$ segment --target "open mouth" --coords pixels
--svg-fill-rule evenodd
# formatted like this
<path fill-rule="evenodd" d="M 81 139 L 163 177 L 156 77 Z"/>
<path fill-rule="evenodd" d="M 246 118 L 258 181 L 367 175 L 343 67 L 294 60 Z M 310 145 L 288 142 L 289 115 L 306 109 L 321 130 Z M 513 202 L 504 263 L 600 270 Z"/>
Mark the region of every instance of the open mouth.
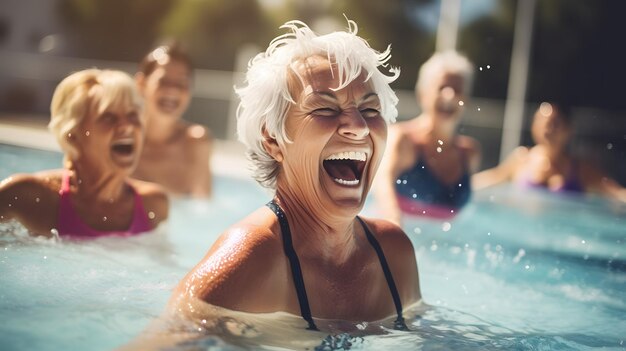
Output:
<path fill-rule="evenodd" d="M 114 154 L 116 154 L 122 156 L 129 156 L 133 154 L 135 148 L 133 139 L 127 139 L 121 139 L 114 142 L 111 148 Z"/>
<path fill-rule="evenodd" d="M 349 186 L 355 186 L 360 183 L 366 163 L 367 156 L 364 152 L 356 151 L 347 151 L 330 155 L 323 162 L 324 169 L 336 183 Z"/>
<path fill-rule="evenodd" d="M 180 106 L 180 102 L 178 99 L 167 97 L 163 97 L 158 100 L 158 104 L 160 108 L 171 111 L 176 110 Z"/>

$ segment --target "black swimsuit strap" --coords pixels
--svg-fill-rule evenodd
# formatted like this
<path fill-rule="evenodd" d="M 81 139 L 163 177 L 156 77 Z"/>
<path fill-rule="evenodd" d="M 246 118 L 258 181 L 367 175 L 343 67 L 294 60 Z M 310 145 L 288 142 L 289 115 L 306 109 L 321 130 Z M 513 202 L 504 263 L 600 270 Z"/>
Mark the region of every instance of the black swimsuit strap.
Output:
<path fill-rule="evenodd" d="M 389 267 L 382 248 L 374 236 L 365 222 L 358 216 L 356 217 L 361 224 L 365 232 L 367 238 L 369 242 L 374 249 L 378 257 L 386 279 L 397 313 L 397 317 L 394 323 L 394 329 L 399 330 L 409 330 L 405 323 L 402 312 L 403 310 L 400 297 L 393 276 Z"/>
<path fill-rule="evenodd" d="M 289 261 L 300 307 L 301 314 L 304 320 L 308 322 L 308 330 L 319 330 L 313 320 L 304 283 L 300 262 L 293 246 L 290 228 L 286 215 L 280 206 L 273 199 L 266 204 L 278 218 L 281 229 L 283 244 L 283 250 Z M 405 323 L 402 313 L 402 304 L 392 275 L 382 249 L 380 245 L 363 220 L 357 216 L 357 218 L 363 227 L 367 238 L 370 244 L 374 249 L 377 254 L 393 299 L 397 314 L 397 318 L 394 322 L 394 329 L 399 330 L 409 330 Z"/>
<path fill-rule="evenodd" d="M 299 303 L 301 314 L 303 319 L 308 322 L 307 330 L 318 330 L 313 320 L 311 313 L 300 264 L 298 257 L 293 247 L 292 239 L 288 221 L 284 212 L 278 204 L 273 200 L 266 204 L 274 213 L 277 217 L 280 225 L 283 242 L 283 250 L 289 261 Z"/>

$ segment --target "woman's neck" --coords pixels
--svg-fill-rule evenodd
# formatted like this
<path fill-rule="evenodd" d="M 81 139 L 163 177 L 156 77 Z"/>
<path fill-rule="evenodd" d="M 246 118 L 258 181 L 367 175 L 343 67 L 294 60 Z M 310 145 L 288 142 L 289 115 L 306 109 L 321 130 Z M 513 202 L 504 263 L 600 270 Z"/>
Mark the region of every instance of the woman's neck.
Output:
<path fill-rule="evenodd" d="M 450 142 L 454 139 L 456 132 L 455 134 L 456 125 L 452 123 L 437 123 L 433 115 L 423 113 L 414 120 L 417 126 L 416 130 L 420 133 L 421 138 L 426 141 L 431 141 L 435 143 L 442 142 L 445 144 Z"/>
<path fill-rule="evenodd" d="M 174 118 L 158 116 L 159 115 L 154 115 L 149 117 L 146 125 L 146 129 L 145 139 L 147 144 L 154 143 L 160 144 L 162 143 L 166 143 L 175 137 L 179 132 L 179 125 L 180 121 Z"/>
<path fill-rule="evenodd" d="M 569 158 L 566 148 L 562 147 L 547 145 L 538 145 L 542 151 L 545 156 L 554 164 L 563 160 Z"/>
<path fill-rule="evenodd" d="M 73 163 L 71 168 L 67 169 L 71 172 L 70 177 L 70 182 L 76 190 L 76 195 L 81 198 L 93 201 L 100 202 L 114 203 L 122 199 L 125 193 L 127 182 L 127 177 L 122 174 L 111 172 L 101 172 L 90 167 L 77 163 Z"/>
<path fill-rule="evenodd" d="M 332 263 L 339 264 L 348 260 L 356 249 L 358 244 L 355 233 L 354 218 L 332 215 L 321 206 L 313 205 L 300 201 L 301 197 L 293 196 L 287 192 L 278 190 L 274 199 L 284 211 L 288 220 L 296 251 Z M 299 249 L 305 246 L 307 250 Z"/>

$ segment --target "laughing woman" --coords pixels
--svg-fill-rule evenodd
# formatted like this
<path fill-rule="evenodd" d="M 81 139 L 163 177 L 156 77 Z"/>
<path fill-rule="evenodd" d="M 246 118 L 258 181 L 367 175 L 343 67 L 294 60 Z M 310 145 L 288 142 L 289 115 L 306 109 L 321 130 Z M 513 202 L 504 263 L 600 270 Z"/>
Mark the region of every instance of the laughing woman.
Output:
<path fill-rule="evenodd" d="M 179 283 L 169 304 L 176 313 L 198 317 L 191 306 L 200 301 L 238 311 L 257 313 L 282 311 L 302 316 L 308 329 L 316 329 L 316 318 L 354 321 L 373 321 L 393 317 L 397 328 L 404 329 L 403 308 L 420 300 L 417 266 L 412 243 L 399 227 L 383 220 L 358 217 L 384 152 L 388 124 L 395 119 L 397 99 L 389 85 L 400 73 L 390 68 L 390 77 L 380 72 L 390 57 L 389 49 L 381 54 L 370 48 L 367 42 L 358 36 L 356 24 L 350 20 L 348 31 L 318 36 L 301 22 L 293 21 L 284 25 L 290 32 L 273 40 L 266 51 L 257 55 L 250 63 L 245 86 L 236 90 L 241 100 L 238 111 L 238 132 L 240 139 L 247 146 L 257 182 L 275 191 L 274 199 L 224 232 L 202 261 Z"/>
<path fill-rule="evenodd" d="M 52 99 L 50 129 L 55 135 L 65 155 L 63 169 L 46 171 L 35 174 L 16 174 L 0 182 L 0 221 L 17 219 L 34 235 L 86 238 L 113 235 L 128 236 L 152 230 L 168 216 L 168 201 L 166 195 L 157 185 L 128 179 L 136 166 L 143 142 L 144 126 L 141 110 L 141 100 L 132 78 L 121 71 L 89 69 L 70 75 L 59 84 Z"/>

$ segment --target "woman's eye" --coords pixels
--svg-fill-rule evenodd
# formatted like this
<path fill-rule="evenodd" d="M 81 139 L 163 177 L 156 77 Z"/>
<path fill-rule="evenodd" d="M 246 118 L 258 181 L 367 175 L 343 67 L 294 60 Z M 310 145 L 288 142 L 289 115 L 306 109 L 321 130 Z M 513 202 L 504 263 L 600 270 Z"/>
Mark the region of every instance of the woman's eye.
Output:
<path fill-rule="evenodd" d="M 115 122 L 116 117 L 113 114 L 109 113 L 104 113 L 101 118 L 101 120 L 105 123 L 111 123 Z"/>
<path fill-rule="evenodd" d="M 380 115 L 380 113 L 377 109 L 371 108 L 366 108 L 360 110 L 361 115 L 366 118 L 371 118 L 376 117 Z"/>
<path fill-rule="evenodd" d="M 133 111 L 128 114 L 128 116 L 127 116 L 129 121 L 134 124 L 140 124 L 140 118 L 138 113 Z"/>
<path fill-rule="evenodd" d="M 320 109 L 315 109 L 313 112 L 314 115 L 325 117 L 333 117 L 339 114 L 339 111 L 336 110 L 331 108 L 318 108 Z"/>

